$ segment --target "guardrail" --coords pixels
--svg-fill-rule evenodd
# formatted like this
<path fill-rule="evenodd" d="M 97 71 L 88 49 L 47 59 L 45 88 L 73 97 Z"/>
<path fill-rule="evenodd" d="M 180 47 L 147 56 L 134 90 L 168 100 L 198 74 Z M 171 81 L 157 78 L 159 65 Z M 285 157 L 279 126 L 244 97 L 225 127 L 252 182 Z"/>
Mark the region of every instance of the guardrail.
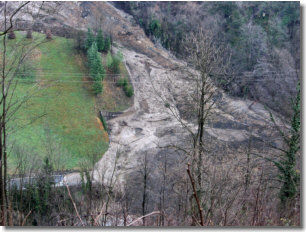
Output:
<path fill-rule="evenodd" d="M 114 112 L 102 111 L 101 109 L 100 114 L 106 121 L 107 121 L 117 117 L 121 115 L 122 114 L 124 113 L 122 112 Z"/>
<path fill-rule="evenodd" d="M 15 188 L 19 190 L 21 189 L 25 190 L 28 185 L 33 185 L 37 183 L 39 178 L 34 176 L 32 177 L 27 177 L 17 178 L 13 178 L 8 181 L 8 185 L 10 189 L 11 189 Z M 64 175 L 51 175 L 52 182 L 54 183 L 55 187 L 59 187 L 64 186 L 63 179 L 64 179 Z"/>

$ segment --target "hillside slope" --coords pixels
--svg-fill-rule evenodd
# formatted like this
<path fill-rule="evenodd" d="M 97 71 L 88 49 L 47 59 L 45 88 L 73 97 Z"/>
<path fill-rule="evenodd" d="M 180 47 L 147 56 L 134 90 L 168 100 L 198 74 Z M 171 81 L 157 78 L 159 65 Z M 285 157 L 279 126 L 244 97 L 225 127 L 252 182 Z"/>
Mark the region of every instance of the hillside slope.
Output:
<path fill-rule="evenodd" d="M 16 98 L 22 97 L 27 91 L 32 89 L 35 94 L 17 113 L 16 118 L 12 122 L 13 127 L 17 129 L 23 127 L 10 136 L 10 142 L 14 144 L 14 149 L 10 159 L 13 167 L 17 166 L 19 161 L 19 153 L 29 154 L 37 163 L 37 167 L 48 155 L 57 170 L 76 169 L 93 159 L 98 160 L 107 149 L 108 143 L 107 135 L 105 131 L 100 129 L 97 120 L 97 113 L 95 107 L 95 98 L 86 80 L 86 73 L 85 62 L 80 55 L 76 54 L 74 40 L 55 36 L 52 40 L 42 44 L 37 48 L 32 58 L 27 61 L 26 73 L 20 73 L 18 78 L 19 82 L 16 93 Z M 16 40 L 23 40 L 24 36 L 24 32 L 19 32 Z M 45 35 L 35 34 L 34 37 L 42 37 Z M 35 121 L 25 127 L 23 126 L 32 121 Z M 27 70 L 32 66 L 32 71 Z M 92 156 L 96 156 L 96 158 L 89 158 Z M 26 76 L 31 74 L 31 78 Z"/>
<path fill-rule="evenodd" d="M 213 34 L 215 42 L 221 46 L 226 45 L 232 55 L 231 62 L 234 75 L 224 78 L 229 82 L 222 86 L 227 92 L 235 96 L 246 97 L 263 103 L 287 117 L 291 114 L 291 98 L 296 92 L 297 83 L 300 77 L 300 11 L 299 2 L 203 2 L 113 2 L 115 6 L 133 15 L 135 22 L 140 25 L 152 40 L 162 45 L 181 58 L 185 59 L 186 51 L 184 51 L 184 37 L 201 27 L 205 32 Z"/>
<path fill-rule="evenodd" d="M 183 146 L 190 141 L 190 136 L 181 128 L 180 124 L 167 109 L 164 102 L 160 100 L 159 95 L 164 96 L 175 107 L 177 112 L 181 111 L 180 106 L 186 105 L 186 97 L 189 90 L 183 73 L 172 71 L 171 69 L 180 66 L 185 66 L 184 62 L 178 60 L 163 49 L 156 47 L 138 26 L 134 24 L 130 16 L 105 2 L 80 3 L 78 10 L 82 12 L 86 6 L 86 16 L 79 18 L 85 31 L 87 25 L 95 25 L 95 19 L 102 15 L 103 19 L 102 27 L 103 31 L 111 31 L 117 48 L 112 49 L 120 49 L 124 56 L 125 60 L 135 92 L 134 103 L 133 107 L 124 115 L 108 122 L 110 129 L 110 142 L 108 150 L 96 166 L 94 177 L 97 182 L 102 182 L 109 185 L 115 167 L 117 184 L 120 190 L 128 183 L 131 190 L 135 191 L 134 195 L 141 195 L 140 193 L 136 193 L 138 183 L 133 186 L 133 182 L 139 178 L 137 171 L 141 168 L 144 156 L 150 157 L 150 166 L 153 177 L 149 184 L 152 189 L 152 197 L 150 206 L 155 206 L 158 185 L 161 181 L 159 166 L 165 157 L 169 160 L 169 168 L 174 174 L 178 174 L 185 169 L 186 164 L 182 163 L 184 155 L 170 148 L 174 143 L 178 146 Z M 265 146 L 270 142 L 280 146 L 281 142 L 270 120 L 269 113 L 262 104 L 231 97 L 222 91 L 217 89 L 219 100 L 213 112 L 210 122 L 206 127 L 207 137 L 211 154 L 220 159 L 227 159 L 234 165 L 240 163 L 245 157 L 245 152 L 248 146 L 250 137 L 254 138 L 253 152 L 268 154 L 271 148 Z M 65 178 L 68 183 L 76 183 L 76 175 L 69 175 Z M 77 8 L 76 3 L 67 3 L 67 8 L 72 9 Z M 192 119 L 186 119 L 186 123 L 193 127 Z M 73 19 L 64 22 L 72 27 Z M 135 201 L 141 201 L 140 196 Z M 277 123 L 281 124 L 277 117 Z M 59 13 L 64 14 L 65 10 Z M 74 8 L 69 5 L 74 4 Z M 135 202 L 135 206 L 140 205 Z"/>

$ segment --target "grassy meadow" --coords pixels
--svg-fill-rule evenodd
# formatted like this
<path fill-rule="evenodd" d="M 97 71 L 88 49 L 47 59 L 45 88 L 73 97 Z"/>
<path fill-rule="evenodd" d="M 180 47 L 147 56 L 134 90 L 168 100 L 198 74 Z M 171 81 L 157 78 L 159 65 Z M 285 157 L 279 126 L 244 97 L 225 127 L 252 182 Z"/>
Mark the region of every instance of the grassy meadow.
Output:
<path fill-rule="evenodd" d="M 57 37 L 53 37 L 53 39 L 38 46 L 27 59 L 24 66 L 25 73 L 23 73 L 23 66 L 17 78 L 18 82 L 13 99 L 23 98 L 29 91 L 33 95 L 18 111 L 11 120 L 9 124 L 12 133 L 9 136 L 9 142 L 12 149 L 9 156 L 10 167 L 13 168 L 17 166 L 22 159 L 28 158 L 30 167 L 34 164 L 41 165 L 46 155 L 50 158 L 56 170 L 66 170 L 79 169 L 98 160 L 108 148 L 108 137 L 97 117 L 97 112 L 95 106 L 95 97 L 88 86 L 88 79 L 86 79 L 86 70 L 81 56 L 77 54 L 74 48 L 74 40 Z M 8 42 L 10 47 L 17 41 L 26 40 L 23 34 L 19 32 L 16 39 Z M 32 33 L 34 37 L 41 37 L 45 35 Z"/>

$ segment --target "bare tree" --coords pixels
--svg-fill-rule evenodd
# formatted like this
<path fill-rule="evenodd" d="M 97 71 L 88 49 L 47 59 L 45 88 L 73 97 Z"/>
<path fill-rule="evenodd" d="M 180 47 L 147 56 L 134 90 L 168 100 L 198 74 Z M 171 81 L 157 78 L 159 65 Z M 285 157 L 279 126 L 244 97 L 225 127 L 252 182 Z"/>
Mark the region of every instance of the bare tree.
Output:
<path fill-rule="evenodd" d="M 142 161 L 141 162 L 141 166 L 139 172 L 141 174 L 143 181 L 142 201 L 142 215 L 144 216 L 146 215 L 148 199 L 148 188 L 149 170 L 148 159 L 147 154 L 145 154 Z M 146 218 L 144 217 L 143 216 L 142 222 L 144 227 L 146 223 Z"/>
<path fill-rule="evenodd" d="M 188 129 L 192 139 L 192 148 L 189 152 L 190 169 L 188 173 L 190 178 L 191 183 L 194 183 L 194 196 L 198 207 L 193 209 L 198 209 L 198 213 L 201 225 L 203 225 L 204 220 L 201 216 L 203 215 L 202 210 L 204 187 L 203 186 L 203 177 L 206 172 L 203 163 L 207 157 L 207 150 L 206 145 L 204 142 L 205 130 L 204 126 L 206 125 L 216 101 L 213 97 L 218 93 L 215 86 L 223 77 L 228 75 L 228 64 L 230 57 L 224 58 L 225 49 L 215 45 L 212 35 L 211 35 L 200 30 L 196 33 L 192 33 L 186 38 L 184 47 L 188 57 L 188 63 L 195 70 L 183 69 L 188 76 L 187 78 L 191 85 L 193 90 L 190 96 L 191 102 L 193 103 L 192 107 L 196 117 L 196 129 L 193 130 L 184 124 L 183 127 Z"/>
<path fill-rule="evenodd" d="M 8 166 L 7 159 L 9 151 L 8 139 L 8 135 L 11 135 L 16 129 L 11 128 L 8 124 L 14 117 L 18 111 L 35 93 L 36 85 L 29 89 L 26 95 L 21 98 L 16 98 L 15 92 L 18 84 L 17 76 L 21 66 L 28 57 L 40 44 L 45 42 L 45 40 L 37 38 L 31 41 L 15 40 L 13 44 L 8 45 L 7 41 L 9 32 L 16 30 L 16 18 L 21 17 L 22 13 L 30 13 L 30 10 L 26 7 L 31 3 L 29 2 L 22 3 L 14 9 L 10 7 L 8 2 L 5 2 L 2 8 L 3 19 L 2 30 L 0 34 L 1 44 L 1 65 L 0 69 L 1 73 L 1 88 L 0 105 L 1 109 L 0 122 L 0 185 L 0 191 L 1 195 L 0 200 L 1 209 L 0 216 L 1 225 L 6 225 L 8 224 L 7 220 L 11 218 L 12 211 L 8 211 L 10 205 L 8 196 L 7 183 Z M 26 123 L 31 125 L 31 122 Z"/>

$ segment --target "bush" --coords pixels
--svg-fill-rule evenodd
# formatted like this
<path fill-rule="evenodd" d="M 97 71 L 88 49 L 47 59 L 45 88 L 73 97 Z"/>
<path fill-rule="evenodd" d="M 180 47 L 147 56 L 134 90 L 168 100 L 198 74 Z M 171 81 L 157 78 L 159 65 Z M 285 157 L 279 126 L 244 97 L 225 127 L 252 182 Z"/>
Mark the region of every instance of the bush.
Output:
<path fill-rule="evenodd" d="M 160 22 L 156 19 L 153 19 L 150 24 L 149 27 L 150 34 L 156 37 L 157 38 L 159 38 L 161 35 L 161 26 Z"/>
<path fill-rule="evenodd" d="M 106 65 L 108 69 L 111 69 L 113 61 L 112 55 L 111 54 L 109 50 L 106 57 Z"/>
<path fill-rule="evenodd" d="M 118 80 L 117 85 L 118 86 L 124 87 L 128 85 L 128 81 L 127 78 L 122 77 Z"/>
<path fill-rule="evenodd" d="M 121 61 L 119 62 L 123 61 L 123 55 L 121 51 L 119 50 L 116 55 L 119 59 Z"/>
<path fill-rule="evenodd" d="M 116 84 L 116 85 L 120 87 L 123 86 L 123 82 L 124 78 L 120 77 Z"/>
<path fill-rule="evenodd" d="M 119 68 L 120 63 L 123 59 L 123 56 L 121 52 L 119 50 L 116 55 L 112 57 L 112 62 L 110 68 L 113 73 L 116 74 L 120 73 L 120 66 Z"/>
<path fill-rule="evenodd" d="M 115 74 L 121 73 L 120 72 L 120 68 L 119 67 L 120 61 L 116 56 L 114 57 L 113 58 L 113 59 L 111 67 L 111 71 Z"/>
<path fill-rule="evenodd" d="M 129 97 L 133 96 L 134 93 L 132 85 L 128 84 L 129 85 L 124 86 L 124 91 L 127 97 Z"/>
<path fill-rule="evenodd" d="M 133 88 L 131 84 L 128 84 L 128 80 L 127 78 L 123 78 L 123 77 L 119 79 L 117 83 L 117 87 L 118 86 L 122 87 L 124 92 L 125 92 L 126 96 L 130 97 L 133 96 L 134 93 Z"/>

